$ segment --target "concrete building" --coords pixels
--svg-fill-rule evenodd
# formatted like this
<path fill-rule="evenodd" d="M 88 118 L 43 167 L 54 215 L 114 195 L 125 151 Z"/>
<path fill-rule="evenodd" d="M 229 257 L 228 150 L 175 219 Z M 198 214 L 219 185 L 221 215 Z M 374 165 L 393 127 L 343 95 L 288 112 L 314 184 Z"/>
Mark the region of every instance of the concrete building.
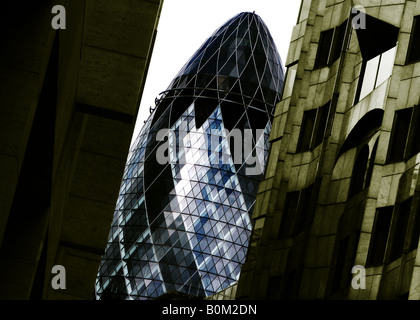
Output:
<path fill-rule="evenodd" d="M 123 173 L 156 32 L 162 1 L 156 0 L 124 1 L 63 0 L 59 1 L 7 1 L 2 5 L 0 67 L 0 299 L 92 299 L 94 295 L 94 284 L 101 257 L 104 251 Z M 56 264 L 65 267 L 65 284 L 61 279 L 60 288 L 55 290 L 51 284 L 55 276 L 63 277 L 52 269 Z M 60 5 L 66 10 L 52 11 L 54 5 Z M 65 25 L 65 30 L 52 28 Z M 64 13 L 60 20 L 52 20 Z"/>
<path fill-rule="evenodd" d="M 297 23 L 293 30 L 286 66 L 287 70 L 282 100 L 277 105 L 270 138 L 271 148 L 264 181 L 260 185 L 253 217 L 253 230 L 246 262 L 243 266 L 236 294 L 236 299 L 420 299 L 420 252 L 418 246 L 420 231 L 419 181 L 420 143 L 419 109 L 420 85 L 420 1 L 388 0 L 303 0 Z"/>

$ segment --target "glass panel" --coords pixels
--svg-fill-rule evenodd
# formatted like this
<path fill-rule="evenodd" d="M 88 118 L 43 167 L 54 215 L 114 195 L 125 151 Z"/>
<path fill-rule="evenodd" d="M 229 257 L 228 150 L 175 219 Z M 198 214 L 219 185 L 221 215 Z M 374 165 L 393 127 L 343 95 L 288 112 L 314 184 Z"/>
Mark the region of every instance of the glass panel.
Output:
<path fill-rule="evenodd" d="M 407 63 L 412 63 L 410 62 L 418 61 L 420 58 L 420 40 L 419 42 L 420 34 L 420 21 L 419 23 L 420 16 L 415 16 L 417 17 L 414 17 L 413 25 L 411 33 L 410 43 L 408 52 L 407 57 Z"/>
<path fill-rule="evenodd" d="M 321 32 L 316 60 L 314 69 L 321 68 L 327 65 L 331 46 L 334 32 L 334 29 L 330 29 L 325 31 Z"/>
<path fill-rule="evenodd" d="M 405 148 L 409 129 L 412 111 L 412 107 L 407 109 L 404 109 L 396 111 L 390 141 L 390 147 L 388 153 L 388 161 L 392 162 L 401 161 L 404 157 Z"/>
<path fill-rule="evenodd" d="M 316 114 L 317 110 L 315 109 L 311 109 L 313 110 L 306 111 L 304 114 L 298 145 L 297 150 L 297 152 L 301 152 L 308 151 L 309 149 L 312 136 L 313 129 L 314 127 Z"/>
<path fill-rule="evenodd" d="M 318 109 L 318 112 L 316 120 L 316 126 L 314 130 L 314 135 L 312 144 L 312 148 L 314 148 L 320 144 L 321 144 L 324 136 L 324 134 L 328 119 L 328 114 L 330 105 L 330 101 L 328 103 Z"/>
<path fill-rule="evenodd" d="M 408 222 L 410 211 L 411 209 L 412 197 L 411 197 L 398 205 L 396 214 L 397 214 L 395 225 L 394 234 L 392 238 L 391 250 L 390 257 L 390 261 L 396 260 L 402 255 L 403 251 Z"/>
<path fill-rule="evenodd" d="M 310 10 L 311 0 L 303 0 L 301 6 L 300 15 L 299 13 L 298 23 L 299 23 L 304 20 L 308 18 L 309 12 Z"/>
<path fill-rule="evenodd" d="M 360 95 L 360 100 L 367 96 L 375 87 L 375 83 L 377 74 L 378 66 L 379 66 L 380 54 L 367 62 L 366 65 L 365 71 L 363 77 L 363 82 Z"/>
<path fill-rule="evenodd" d="M 377 266 L 382 265 L 385 252 L 389 231 L 392 215 L 393 210 L 393 206 L 387 206 L 389 207 L 378 208 L 376 214 L 373 230 L 372 236 L 370 244 L 368 257 L 367 260 L 367 266 Z"/>
<path fill-rule="evenodd" d="M 395 57 L 396 47 L 394 47 L 387 51 L 382 54 L 377 78 L 375 87 L 377 87 L 390 77 L 392 73 Z"/>
<path fill-rule="evenodd" d="M 284 99 L 290 96 L 291 96 L 294 83 L 296 75 L 297 69 L 297 64 L 294 65 L 288 69 L 287 75 L 287 79 L 286 80 L 283 94 L 282 99 Z"/>
<path fill-rule="evenodd" d="M 124 174 L 120 195 L 106 252 L 98 275 L 97 298 L 107 290 L 114 290 L 120 298 L 149 299 L 171 290 L 203 296 L 211 294 L 233 283 L 239 277 L 240 265 L 244 262 L 251 230 L 250 216 L 261 176 L 247 176 L 242 157 L 243 135 L 245 129 L 262 129 L 270 127 L 268 110 L 272 111 L 282 89 L 278 86 L 283 82 L 283 72 L 279 55 L 266 28 L 257 16 L 250 13 L 244 13 L 231 20 L 209 39 L 178 74 L 165 94 L 157 103 L 156 110 L 140 134 Z M 265 131 L 255 149 L 255 158 L 262 162 L 267 155 L 269 147 L 269 130 Z M 157 148 L 168 142 L 165 153 L 171 161 L 163 166 L 156 163 Z M 232 148 L 226 133 L 223 129 L 239 132 L 241 139 L 232 141 L 240 148 Z M 155 139 L 158 131 L 163 128 L 171 131 L 171 138 L 160 142 Z M 238 165 L 233 164 L 236 154 L 240 155 Z M 153 119 L 154 129 L 149 131 Z M 259 76 L 264 76 L 263 85 Z M 256 108 L 245 111 L 251 106 Z M 199 73 L 198 66 L 203 67 Z M 112 277 L 117 280 L 110 282 Z"/>

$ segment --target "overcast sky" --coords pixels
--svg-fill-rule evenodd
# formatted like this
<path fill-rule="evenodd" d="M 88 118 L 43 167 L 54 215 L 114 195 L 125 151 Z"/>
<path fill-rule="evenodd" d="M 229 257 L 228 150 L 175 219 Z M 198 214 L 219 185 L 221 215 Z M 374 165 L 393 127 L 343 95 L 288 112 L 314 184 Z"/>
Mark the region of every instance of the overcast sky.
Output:
<path fill-rule="evenodd" d="M 201 45 L 213 32 L 238 13 L 246 11 L 254 12 L 260 16 L 267 26 L 279 51 L 283 64 L 285 63 L 293 27 L 296 25 L 301 0 L 177 0 L 164 0 L 158 27 L 158 31 L 149 68 L 132 142 L 135 140 L 144 122 L 149 117 L 149 107 L 154 105 L 155 99 L 162 91 L 166 90 L 172 80 L 183 66 Z"/>

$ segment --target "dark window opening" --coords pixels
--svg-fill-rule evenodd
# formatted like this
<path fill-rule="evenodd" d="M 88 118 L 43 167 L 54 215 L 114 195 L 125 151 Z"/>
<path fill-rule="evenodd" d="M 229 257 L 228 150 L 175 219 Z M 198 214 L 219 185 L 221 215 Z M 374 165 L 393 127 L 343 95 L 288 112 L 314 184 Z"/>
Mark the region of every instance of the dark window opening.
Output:
<path fill-rule="evenodd" d="M 310 148 L 310 144 L 312 136 L 313 129 L 315 125 L 316 113 L 316 109 L 310 109 L 312 110 L 305 111 L 303 117 L 302 125 L 300 133 L 300 135 L 297 148 L 297 152 L 301 152 L 308 151 Z"/>
<path fill-rule="evenodd" d="M 406 61 L 406 64 L 412 63 L 420 60 L 420 16 L 415 16 L 414 19 L 412 27 L 411 35 L 408 49 Z"/>
<path fill-rule="evenodd" d="M 294 192 L 289 192 L 286 194 L 286 198 L 279 232 L 279 238 L 286 238 L 292 236 L 293 226 L 294 220 L 297 213 L 298 204 L 299 200 L 299 196 L 300 192 L 296 191 Z"/>
<path fill-rule="evenodd" d="M 369 162 L 366 174 L 366 176 L 364 184 L 364 188 L 365 188 L 369 187 L 371 180 L 372 177 L 374 164 L 377 150 L 378 144 L 378 140 L 377 140 L 374 145 L 373 147 L 371 156 Z"/>
<path fill-rule="evenodd" d="M 304 228 L 308 225 L 310 221 L 309 219 L 312 215 L 313 209 L 312 201 L 313 184 L 308 187 L 302 190 L 300 196 L 299 204 L 297 212 L 296 221 L 294 225 L 294 234 L 297 234 L 304 230 Z"/>
<path fill-rule="evenodd" d="M 314 148 L 320 144 L 321 144 L 323 139 L 327 122 L 330 104 L 330 102 L 328 102 L 328 103 L 318 109 L 316 123 L 314 131 L 314 136 L 312 146 L 312 148 Z"/>
<path fill-rule="evenodd" d="M 350 285 L 353 275 L 351 271 L 354 265 L 355 260 L 360 236 L 360 229 L 353 232 L 352 234 L 345 237 L 338 242 L 337 246 L 337 250 L 336 263 L 334 268 L 332 281 L 331 288 L 331 293 L 336 293 Z"/>
<path fill-rule="evenodd" d="M 158 100 L 156 105 L 151 124 L 151 128 L 153 127 L 155 123 L 156 123 L 160 120 L 165 117 L 164 114 L 165 112 L 166 116 L 166 118 L 169 114 L 169 110 L 168 108 L 170 104 L 171 100 L 172 99 L 165 99 L 165 97 L 161 98 L 163 99 Z"/>
<path fill-rule="evenodd" d="M 363 190 L 364 188 L 365 175 L 367 170 L 368 161 L 369 153 L 369 149 L 368 145 L 364 145 L 357 156 L 354 165 L 351 178 L 349 194 L 349 197 L 351 197 Z"/>
<path fill-rule="evenodd" d="M 282 290 L 282 299 L 287 299 L 291 300 L 292 299 L 296 299 L 298 296 L 299 291 L 302 268 L 298 268 L 291 271 L 285 275 L 284 276 L 284 282 Z"/>
<path fill-rule="evenodd" d="M 332 292 L 334 293 L 338 291 L 342 286 L 342 280 L 346 263 L 346 259 L 348 255 L 349 245 L 349 237 L 347 237 L 339 241 L 338 246 L 338 252 L 335 269 L 333 278 L 332 283 Z"/>
<path fill-rule="evenodd" d="M 195 120 L 196 128 L 199 129 L 205 121 L 209 118 L 212 113 L 216 109 L 218 102 L 217 100 L 198 98 L 197 99 L 194 104 L 195 112 Z M 181 114 L 177 115 L 178 119 Z"/>
<path fill-rule="evenodd" d="M 412 113 L 413 108 L 409 108 L 396 111 L 395 114 L 392 130 L 390 140 L 390 146 L 388 150 L 388 162 L 394 162 L 403 161 L 406 157 L 406 146 L 408 137 Z"/>
<path fill-rule="evenodd" d="M 221 102 L 221 111 L 224 124 L 225 128 L 230 131 L 236 128 L 240 128 L 240 129 L 244 128 L 247 119 L 245 115 L 245 109 L 243 105 L 225 101 Z"/>
<path fill-rule="evenodd" d="M 398 300 L 408 300 L 409 296 L 409 292 L 406 292 L 398 296 Z"/>
<path fill-rule="evenodd" d="M 406 158 L 409 158 L 420 152 L 420 128 L 419 130 L 420 122 L 420 107 L 418 106 L 417 106 L 413 108 L 413 113 L 412 115 L 410 128 L 408 136 L 407 147 Z"/>
<path fill-rule="evenodd" d="M 330 29 L 325 31 L 321 32 L 320 37 L 316 59 L 315 65 L 314 69 L 316 69 L 324 67 L 328 65 L 328 59 L 333 38 L 334 30 L 335 29 Z"/>
<path fill-rule="evenodd" d="M 179 97 L 174 100 L 170 112 L 170 121 L 169 125 L 171 128 L 176 121 L 177 121 L 193 102 L 193 98 L 191 97 Z"/>
<path fill-rule="evenodd" d="M 344 286 L 349 286 L 353 278 L 352 269 L 355 264 L 355 263 L 360 236 L 361 229 L 355 231 L 351 237 L 352 243 L 351 253 L 350 258 L 347 262 L 347 263 L 344 275 L 348 274 L 347 275 L 344 281 L 345 281 Z"/>
<path fill-rule="evenodd" d="M 420 207 L 418 204 L 416 210 L 413 224 L 413 228 L 411 234 L 410 244 L 409 249 L 410 251 L 415 249 L 419 246 L 418 245 L 420 234 Z"/>
<path fill-rule="evenodd" d="M 280 300 L 281 298 L 281 292 L 282 276 L 271 276 L 273 277 L 269 277 L 269 279 L 266 294 L 267 299 L 272 300 Z"/>
<path fill-rule="evenodd" d="M 347 19 L 340 26 L 321 32 L 320 37 L 316 59 L 314 69 L 318 69 L 330 65 L 340 57 L 341 51 L 343 44 L 347 22 Z"/>
<path fill-rule="evenodd" d="M 297 152 L 303 152 L 307 151 L 312 150 L 320 144 L 321 144 L 324 136 L 325 130 L 327 124 L 330 102 L 321 107 L 317 109 L 312 109 L 304 112 L 303 120 L 297 147 Z"/>
<path fill-rule="evenodd" d="M 340 56 L 345 36 L 345 34 L 347 23 L 347 19 L 346 21 L 336 28 L 335 27 L 334 36 L 333 43 L 332 43 L 330 56 L 331 56 L 331 63 L 337 60 Z"/>
<path fill-rule="evenodd" d="M 314 185 L 313 184 L 300 191 L 296 191 L 287 193 L 286 197 L 285 204 L 283 211 L 283 215 L 280 227 L 279 238 L 285 238 L 289 237 L 294 236 L 303 231 L 306 227 L 312 223 L 312 219 L 314 208 L 312 197 Z"/>
<path fill-rule="evenodd" d="M 395 213 L 396 217 L 395 222 L 393 220 L 393 233 L 390 254 L 390 261 L 398 259 L 403 253 L 405 237 L 407 229 L 412 200 L 412 197 L 411 197 L 399 204 L 396 208 Z"/>
<path fill-rule="evenodd" d="M 356 29 L 357 36 L 363 60 L 360 76 L 355 98 L 355 103 L 367 96 L 373 90 L 385 81 L 391 75 L 394 63 L 397 39 L 398 39 L 399 29 L 394 26 L 366 14 L 366 24 L 370 27 Z"/>
<path fill-rule="evenodd" d="M 373 227 L 371 239 L 368 254 L 366 265 L 367 267 L 378 266 L 382 265 L 384 258 L 390 227 L 393 209 L 393 206 L 387 206 L 389 207 L 378 208 L 376 211 L 375 219 Z"/>

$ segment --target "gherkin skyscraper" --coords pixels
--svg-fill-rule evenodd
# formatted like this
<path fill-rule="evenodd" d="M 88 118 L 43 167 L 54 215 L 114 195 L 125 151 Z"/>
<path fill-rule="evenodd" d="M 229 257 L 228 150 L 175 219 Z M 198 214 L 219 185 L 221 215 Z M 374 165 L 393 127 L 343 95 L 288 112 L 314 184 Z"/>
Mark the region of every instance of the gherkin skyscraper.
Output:
<path fill-rule="evenodd" d="M 259 183 L 262 179 L 269 148 L 268 138 L 275 105 L 279 101 L 284 76 L 281 60 L 267 27 L 257 14 L 245 12 L 234 17 L 213 33 L 183 67 L 166 90 L 157 98 L 155 108 L 142 129 L 129 155 L 111 228 L 108 242 L 98 273 L 95 296 L 99 299 L 153 299 L 167 292 L 175 291 L 197 296 L 208 296 L 237 282 L 246 255 L 251 229 L 250 213 L 252 212 Z"/>

